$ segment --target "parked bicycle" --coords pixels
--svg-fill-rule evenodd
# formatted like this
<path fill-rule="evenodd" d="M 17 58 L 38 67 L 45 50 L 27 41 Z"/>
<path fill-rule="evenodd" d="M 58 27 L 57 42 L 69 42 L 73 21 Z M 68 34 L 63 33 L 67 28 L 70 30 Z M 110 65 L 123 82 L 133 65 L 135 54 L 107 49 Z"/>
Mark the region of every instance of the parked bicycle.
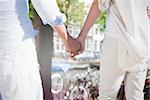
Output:
<path fill-rule="evenodd" d="M 78 77 L 77 77 L 74 85 L 70 90 L 66 91 L 67 95 L 66 93 L 65 98 L 64 100 L 89 100 L 91 97 L 91 100 L 96 100 L 98 97 L 98 91 L 99 77 L 99 73 L 97 68 L 90 68 L 87 70 L 88 71 L 83 74 L 85 75 L 80 75 L 80 73 Z"/>

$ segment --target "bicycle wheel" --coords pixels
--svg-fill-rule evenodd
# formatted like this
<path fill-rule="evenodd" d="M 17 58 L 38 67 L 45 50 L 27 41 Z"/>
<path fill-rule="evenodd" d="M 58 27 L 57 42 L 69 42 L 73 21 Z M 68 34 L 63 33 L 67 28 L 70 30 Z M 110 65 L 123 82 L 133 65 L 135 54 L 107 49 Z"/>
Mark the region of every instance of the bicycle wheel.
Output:
<path fill-rule="evenodd" d="M 51 90 L 53 94 L 57 94 L 62 91 L 63 87 L 63 79 L 60 74 L 53 74 L 51 78 L 52 82 L 52 85 Z"/>
<path fill-rule="evenodd" d="M 70 100 L 88 100 L 88 94 L 85 88 L 81 86 L 75 86 L 71 92 L 70 95 Z"/>

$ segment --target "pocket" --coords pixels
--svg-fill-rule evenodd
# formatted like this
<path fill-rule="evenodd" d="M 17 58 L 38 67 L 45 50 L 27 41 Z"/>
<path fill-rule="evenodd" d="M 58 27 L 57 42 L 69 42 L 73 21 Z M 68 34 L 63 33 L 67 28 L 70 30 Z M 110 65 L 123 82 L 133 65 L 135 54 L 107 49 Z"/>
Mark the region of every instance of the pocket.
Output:
<path fill-rule="evenodd" d="M 102 51 L 112 51 L 117 52 L 118 50 L 116 49 L 119 49 L 120 39 L 118 37 L 112 36 L 105 34 L 105 37 L 101 45 L 102 49 Z"/>
<path fill-rule="evenodd" d="M 121 66 L 121 67 L 126 69 L 127 68 L 133 66 L 134 66 L 139 63 L 140 63 L 145 59 L 141 59 L 133 49 L 129 46 L 131 44 L 126 44 L 124 40 L 123 39 L 121 43 L 120 44 L 120 49 L 121 47 L 119 55 L 120 62 L 119 60 L 119 66 Z"/>
<path fill-rule="evenodd" d="M 118 37 L 114 37 L 107 34 L 105 34 L 105 36 L 104 40 L 102 44 L 102 53 L 103 51 L 102 56 L 101 62 L 102 61 L 104 66 L 112 66 L 115 67 L 113 66 L 118 67 L 119 65 L 119 60 L 120 62 L 119 57 L 120 43 L 120 41 Z"/>

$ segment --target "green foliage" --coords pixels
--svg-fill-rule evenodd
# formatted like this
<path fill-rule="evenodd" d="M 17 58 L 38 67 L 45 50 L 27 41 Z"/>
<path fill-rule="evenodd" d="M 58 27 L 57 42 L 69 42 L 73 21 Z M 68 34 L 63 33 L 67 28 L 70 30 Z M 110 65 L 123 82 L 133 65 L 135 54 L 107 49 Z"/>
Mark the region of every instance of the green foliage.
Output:
<path fill-rule="evenodd" d="M 97 21 L 96 23 L 100 24 L 100 31 L 105 31 L 106 25 L 106 16 L 107 16 L 106 12 L 102 12 L 101 16 L 100 17 Z"/>
<path fill-rule="evenodd" d="M 60 11 L 66 15 L 67 19 L 66 25 L 70 24 L 71 23 L 75 23 L 81 25 L 83 24 L 84 20 L 84 19 L 87 15 L 86 11 L 86 7 L 84 3 L 83 2 L 79 2 L 79 0 L 57 0 L 58 4 L 60 8 Z M 104 31 L 106 26 L 106 12 L 104 12 L 100 15 L 102 16 L 96 21 L 98 22 L 95 22 L 100 24 L 100 31 Z"/>
<path fill-rule="evenodd" d="M 60 8 L 60 11 L 66 15 L 67 19 L 66 25 L 73 23 L 79 24 L 79 25 L 83 24 L 84 19 L 85 15 L 84 17 L 86 11 L 85 7 L 86 8 L 84 3 L 83 2 L 79 2 L 79 0 L 57 0 L 58 4 Z"/>
<path fill-rule="evenodd" d="M 84 3 L 83 2 L 79 2 L 79 0 L 57 0 L 57 2 L 61 12 L 65 14 L 67 18 L 66 25 L 70 24 L 75 23 L 79 25 L 82 25 L 84 21 L 84 19 L 87 15 L 86 11 L 86 7 Z M 100 24 L 100 30 L 103 31 L 105 30 L 106 24 L 105 26 L 106 20 L 106 12 L 103 12 L 101 16 L 97 21 L 98 22 L 95 22 Z M 30 10 L 29 15 L 29 17 L 32 19 L 34 19 L 35 13 L 34 8 L 30 0 L 29 1 L 29 12 Z"/>
<path fill-rule="evenodd" d="M 30 0 L 29 2 L 29 16 L 32 20 L 34 17 L 35 12 L 34 14 L 34 8 Z"/>
<path fill-rule="evenodd" d="M 68 9 L 70 8 L 71 4 L 76 4 L 74 3 L 78 2 L 78 0 L 57 0 L 58 5 L 60 9 L 60 11 L 66 14 L 67 14 Z"/>
<path fill-rule="evenodd" d="M 73 6 L 72 5 L 68 11 L 68 19 L 70 22 L 74 22 L 80 25 L 83 24 L 84 18 L 86 14 L 85 4 L 82 2 L 81 2 L 77 4 L 76 2 Z"/>

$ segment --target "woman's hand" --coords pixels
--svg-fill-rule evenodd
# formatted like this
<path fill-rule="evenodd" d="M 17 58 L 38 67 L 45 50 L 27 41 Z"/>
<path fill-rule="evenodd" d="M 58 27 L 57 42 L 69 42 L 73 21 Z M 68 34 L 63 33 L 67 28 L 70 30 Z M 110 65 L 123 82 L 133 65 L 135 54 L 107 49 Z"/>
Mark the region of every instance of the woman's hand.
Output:
<path fill-rule="evenodd" d="M 77 53 L 79 54 L 83 53 L 85 50 L 85 38 L 81 37 L 83 36 L 78 36 L 78 38 L 76 39 L 79 43 L 80 42 L 81 46 L 81 50 Z"/>
<path fill-rule="evenodd" d="M 82 49 L 81 44 L 80 42 L 73 38 L 69 35 L 68 34 L 68 39 L 65 43 L 65 46 L 68 53 L 69 51 L 69 56 L 72 58 L 79 54 L 79 53 Z"/>
<path fill-rule="evenodd" d="M 67 42 L 71 44 L 70 45 L 68 48 L 69 48 L 68 51 L 70 55 L 71 58 L 75 57 L 75 56 L 80 54 L 84 52 L 85 50 L 85 37 L 80 35 L 75 39 L 74 39 L 70 37 L 69 41 L 71 42 Z"/>

